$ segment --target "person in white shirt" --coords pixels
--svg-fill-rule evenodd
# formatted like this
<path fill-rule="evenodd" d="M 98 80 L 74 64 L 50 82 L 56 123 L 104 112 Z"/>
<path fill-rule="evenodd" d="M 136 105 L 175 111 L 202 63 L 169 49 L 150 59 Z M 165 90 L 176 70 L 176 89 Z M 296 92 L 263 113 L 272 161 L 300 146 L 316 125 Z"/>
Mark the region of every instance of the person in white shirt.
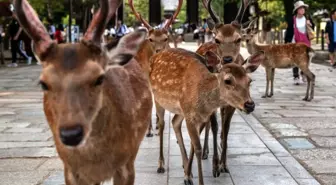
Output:
<path fill-rule="evenodd" d="M 298 42 L 303 43 L 309 46 L 311 44 L 307 34 L 307 25 L 314 29 L 315 26 L 311 18 L 311 17 L 306 15 L 306 10 L 309 6 L 302 1 L 297 1 L 294 5 L 294 11 L 293 9 L 294 16 L 289 20 L 288 21 L 288 26 L 286 30 L 285 41 L 285 43 L 293 43 Z M 294 83 L 295 85 L 299 85 L 299 80 L 300 78 L 299 71 L 298 67 L 294 67 L 293 70 Z M 305 82 L 305 77 L 301 71 L 301 74 L 303 82 Z M 301 36 L 299 37 L 301 38 L 296 38 L 295 35 Z"/>

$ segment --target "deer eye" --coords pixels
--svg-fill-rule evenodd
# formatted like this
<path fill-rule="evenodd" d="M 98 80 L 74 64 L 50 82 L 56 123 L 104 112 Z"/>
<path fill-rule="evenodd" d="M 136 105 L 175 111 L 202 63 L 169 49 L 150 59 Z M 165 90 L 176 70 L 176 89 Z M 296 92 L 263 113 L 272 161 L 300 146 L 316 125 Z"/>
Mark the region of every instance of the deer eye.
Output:
<path fill-rule="evenodd" d="M 168 38 L 167 38 L 162 41 L 167 42 Z"/>
<path fill-rule="evenodd" d="M 39 81 L 39 83 L 43 91 L 48 91 L 49 89 L 48 85 L 44 82 L 43 81 Z"/>
<path fill-rule="evenodd" d="M 218 44 L 222 43 L 217 39 L 215 39 L 215 42 Z"/>
<path fill-rule="evenodd" d="M 106 76 L 102 75 L 98 77 L 94 84 L 94 86 L 100 86 L 103 82 L 105 77 Z"/>
<path fill-rule="evenodd" d="M 224 83 L 227 85 L 232 85 L 232 81 L 233 80 L 227 79 L 223 81 L 225 82 Z"/>
<path fill-rule="evenodd" d="M 152 42 L 153 42 L 153 39 L 150 38 L 149 41 Z"/>
<path fill-rule="evenodd" d="M 238 44 L 241 43 L 241 38 L 240 38 L 236 40 L 237 45 Z"/>

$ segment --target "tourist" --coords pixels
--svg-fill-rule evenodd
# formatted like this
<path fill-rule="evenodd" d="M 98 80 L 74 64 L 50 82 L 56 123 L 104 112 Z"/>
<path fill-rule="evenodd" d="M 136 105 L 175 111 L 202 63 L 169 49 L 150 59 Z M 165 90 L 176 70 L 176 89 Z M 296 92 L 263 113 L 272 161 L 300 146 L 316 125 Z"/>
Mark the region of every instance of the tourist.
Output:
<path fill-rule="evenodd" d="M 308 37 L 307 26 L 310 26 L 313 30 L 314 28 L 314 24 L 311 18 L 312 17 L 306 16 L 306 10 L 309 6 L 302 1 L 298 1 L 294 4 L 294 8 L 293 12 L 294 14 L 293 19 L 290 20 L 288 24 L 285 37 L 285 43 L 303 43 L 309 46 L 312 46 Z M 299 72 L 299 68 L 294 66 L 293 71 L 294 83 L 295 85 L 299 85 L 299 79 L 300 81 Z M 302 81 L 305 82 L 305 78 L 302 72 L 301 71 Z"/>
<path fill-rule="evenodd" d="M 335 69 L 336 67 L 336 63 L 335 59 L 336 55 L 336 9 L 335 9 L 331 11 L 330 16 L 330 21 L 327 22 L 325 30 L 326 30 L 325 38 L 326 42 L 328 45 L 329 55 L 330 59 L 330 63 Z"/>

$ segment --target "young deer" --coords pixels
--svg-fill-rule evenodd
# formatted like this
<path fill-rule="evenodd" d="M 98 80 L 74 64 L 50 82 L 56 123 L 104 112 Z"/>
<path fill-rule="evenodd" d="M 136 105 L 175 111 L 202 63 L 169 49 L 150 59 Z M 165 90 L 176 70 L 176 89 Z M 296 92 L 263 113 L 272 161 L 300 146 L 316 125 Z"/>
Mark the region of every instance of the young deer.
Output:
<path fill-rule="evenodd" d="M 166 23 L 164 27 L 159 29 L 154 29 L 141 15 L 141 14 L 136 11 L 133 2 L 133 0 L 128 0 L 129 5 L 132 11 L 137 19 L 144 24 L 144 26 L 150 31 L 146 40 L 141 46 L 138 53 L 135 57 L 140 64 L 144 71 L 146 75 L 148 75 L 150 70 L 150 66 L 149 61 L 150 57 L 155 53 L 162 51 L 164 49 L 170 48 L 169 41 L 169 35 L 168 30 L 171 25 L 178 15 L 181 10 L 181 8 L 183 4 L 183 0 L 179 0 L 177 8 L 170 20 Z M 151 133 L 152 129 L 152 123 L 150 123 L 149 129 L 147 135 L 147 137 L 151 137 L 154 135 Z M 157 130 L 158 128 L 158 117 L 157 115 L 156 128 Z"/>
<path fill-rule="evenodd" d="M 286 68 L 291 68 L 295 66 L 299 67 L 304 74 L 307 78 L 308 83 L 305 97 L 302 99 L 305 101 L 311 101 L 314 97 L 315 76 L 309 68 L 309 64 L 310 64 L 315 54 L 314 50 L 306 45 L 300 43 L 278 44 L 275 45 L 261 44 L 258 41 L 258 36 L 257 31 L 249 26 L 245 31 L 244 38 L 247 44 L 247 48 L 249 53 L 253 53 L 257 51 L 264 51 L 266 57 L 261 61 L 261 65 L 265 68 L 266 72 L 266 88 L 265 93 L 262 97 L 264 98 L 273 96 L 274 80 L 275 68 L 285 69 Z M 269 91 L 269 83 L 270 85 L 270 94 Z"/>
<path fill-rule="evenodd" d="M 211 4 L 213 0 L 205 1 L 207 0 L 202 0 L 204 6 L 208 11 L 213 21 L 209 20 L 208 21 L 209 26 L 215 34 L 215 43 L 206 43 L 201 46 L 196 52 L 201 55 L 204 56 L 206 52 L 210 51 L 215 52 L 222 58 L 222 64 L 235 63 L 241 65 L 245 64 L 244 60 L 240 53 L 242 37 L 241 33 L 242 29 L 242 25 L 247 23 L 242 23 L 242 20 L 247 9 L 251 3 L 249 0 L 244 0 L 241 4 L 240 8 L 235 20 L 232 23 L 228 24 L 221 23 L 212 8 Z M 221 141 L 222 151 L 220 163 L 220 168 L 221 172 L 229 172 L 227 165 L 226 157 L 227 149 L 227 142 L 228 134 L 230 126 L 231 119 L 235 111 L 235 108 L 229 105 L 224 105 L 220 109 L 222 122 Z M 204 143 L 203 152 L 203 159 L 207 159 L 209 151 L 208 147 L 209 125 L 207 125 L 206 131 L 206 135 Z M 217 125 L 216 113 L 215 111 L 211 118 L 211 125 Z M 252 72 L 257 69 L 258 65 L 254 65 L 254 68 L 249 71 Z M 256 53 L 259 59 L 263 57 L 263 55 L 259 53 Z"/>
<path fill-rule="evenodd" d="M 150 79 L 152 89 L 156 103 L 159 119 L 160 131 L 164 126 L 164 110 L 168 110 L 175 114 L 172 123 L 181 151 L 185 175 L 185 184 L 189 185 L 192 184 L 191 173 L 191 168 L 194 152 L 196 153 L 199 177 L 199 185 L 204 185 L 203 179 L 201 155 L 202 153 L 199 134 L 209 120 L 211 114 L 218 108 L 226 104 L 228 104 L 245 112 L 249 113 L 254 110 L 254 103 L 250 97 L 249 88 L 251 80 L 246 72 L 251 66 L 245 69 L 241 66 L 236 64 L 228 64 L 223 66 L 218 73 L 211 73 L 206 66 L 210 66 L 214 67 L 220 60 L 218 56 L 212 52 L 208 52 L 204 58 L 194 53 L 181 49 L 167 49 L 154 55 L 151 59 L 151 66 Z M 181 125 L 184 118 L 186 119 L 187 128 L 192 144 L 189 161 L 187 156 L 181 130 Z M 163 164 L 164 160 L 163 153 L 160 152 L 159 168 L 157 172 L 164 172 Z M 163 135 L 161 132 L 160 137 L 160 146 L 163 145 L 162 140 Z M 218 155 L 216 149 L 214 155 Z M 249 63 L 254 64 L 252 59 Z"/>
<path fill-rule="evenodd" d="M 113 178 L 114 185 L 133 185 L 135 175 L 134 162 L 141 142 L 146 132 L 151 115 L 152 99 L 149 83 L 143 74 L 139 65 L 133 58 L 137 51 L 139 46 L 144 40 L 147 33 L 143 31 L 137 31 L 122 38 L 116 48 L 107 51 L 101 44 L 101 39 L 105 26 L 120 4 L 120 0 L 100 0 L 101 7 L 89 27 L 81 42 L 74 44 L 57 44 L 51 40 L 48 33 L 27 0 L 14 0 L 16 14 L 21 25 L 33 40 L 35 53 L 42 63 L 43 68 L 40 77 L 40 83 L 44 93 L 43 101 L 45 114 L 55 142 L 57 151 L 64 165 L 65 185 L 96 185 Z"/>

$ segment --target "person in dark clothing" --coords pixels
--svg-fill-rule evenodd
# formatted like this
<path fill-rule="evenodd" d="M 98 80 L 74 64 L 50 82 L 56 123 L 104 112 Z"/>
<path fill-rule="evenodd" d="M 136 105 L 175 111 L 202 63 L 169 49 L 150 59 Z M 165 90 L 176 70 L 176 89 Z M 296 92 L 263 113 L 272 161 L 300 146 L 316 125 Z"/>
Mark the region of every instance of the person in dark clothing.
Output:
<path fill-rule="evenodd" d="M 327 22 L 325 30 L 326 30 L 325 38 L 327 45 L 328 43 L 328 48 L 330 60 L 330 64 L 335 68 L 336 68 L 336 63 L 335 59 L 336 55 L 336 9 L 335 9 L 331 11 L 330 16 L 330 21 Z"/>
<path fill-rule="evenodd" d="M 27 60 L 27 64 L 31 65 L 32 58 L 30 57 L 20 49 L 20 42 L 19 37 L 22 31 L 22 29 L 19 24 L 14 14 L 13 13 L 13 18 L 9 26 L 9 28 L 8 32 L 10 37 L 11 47 L 12 59 L 12 63 L 7 66 L 10 67 L 17 67 L 17 53 L 18 53 Z"/>
<path fill-rule="evenodd" d="M 308 38 L 306 26 L 309 25 L 313 30 L 315 26 L 310 16 L 306 16 L 306 9 L 310 6 L 306 5 L 303 1 L 297 1 L 294 5 L 294 9 L 293 11 L 294 15 L 292 19 L 288 20 L 288 26 L 286 30 L 285 39 L 285 43 L 298 43 L 296 42 L 304 43 L 310 46 L 310 42 Z M 294 83 L 299 86 L 299 79 L 300 79 L 298 67 L 294 67 L 293 70 Z M 305 39 L 306 40 L 298 40 L 295 36 L 295 29 L 299 30 L 298 31 L 297 34 L 303 34 Z M 302 72 L 301 73 L 303 82 L 305 78 Z"/>

